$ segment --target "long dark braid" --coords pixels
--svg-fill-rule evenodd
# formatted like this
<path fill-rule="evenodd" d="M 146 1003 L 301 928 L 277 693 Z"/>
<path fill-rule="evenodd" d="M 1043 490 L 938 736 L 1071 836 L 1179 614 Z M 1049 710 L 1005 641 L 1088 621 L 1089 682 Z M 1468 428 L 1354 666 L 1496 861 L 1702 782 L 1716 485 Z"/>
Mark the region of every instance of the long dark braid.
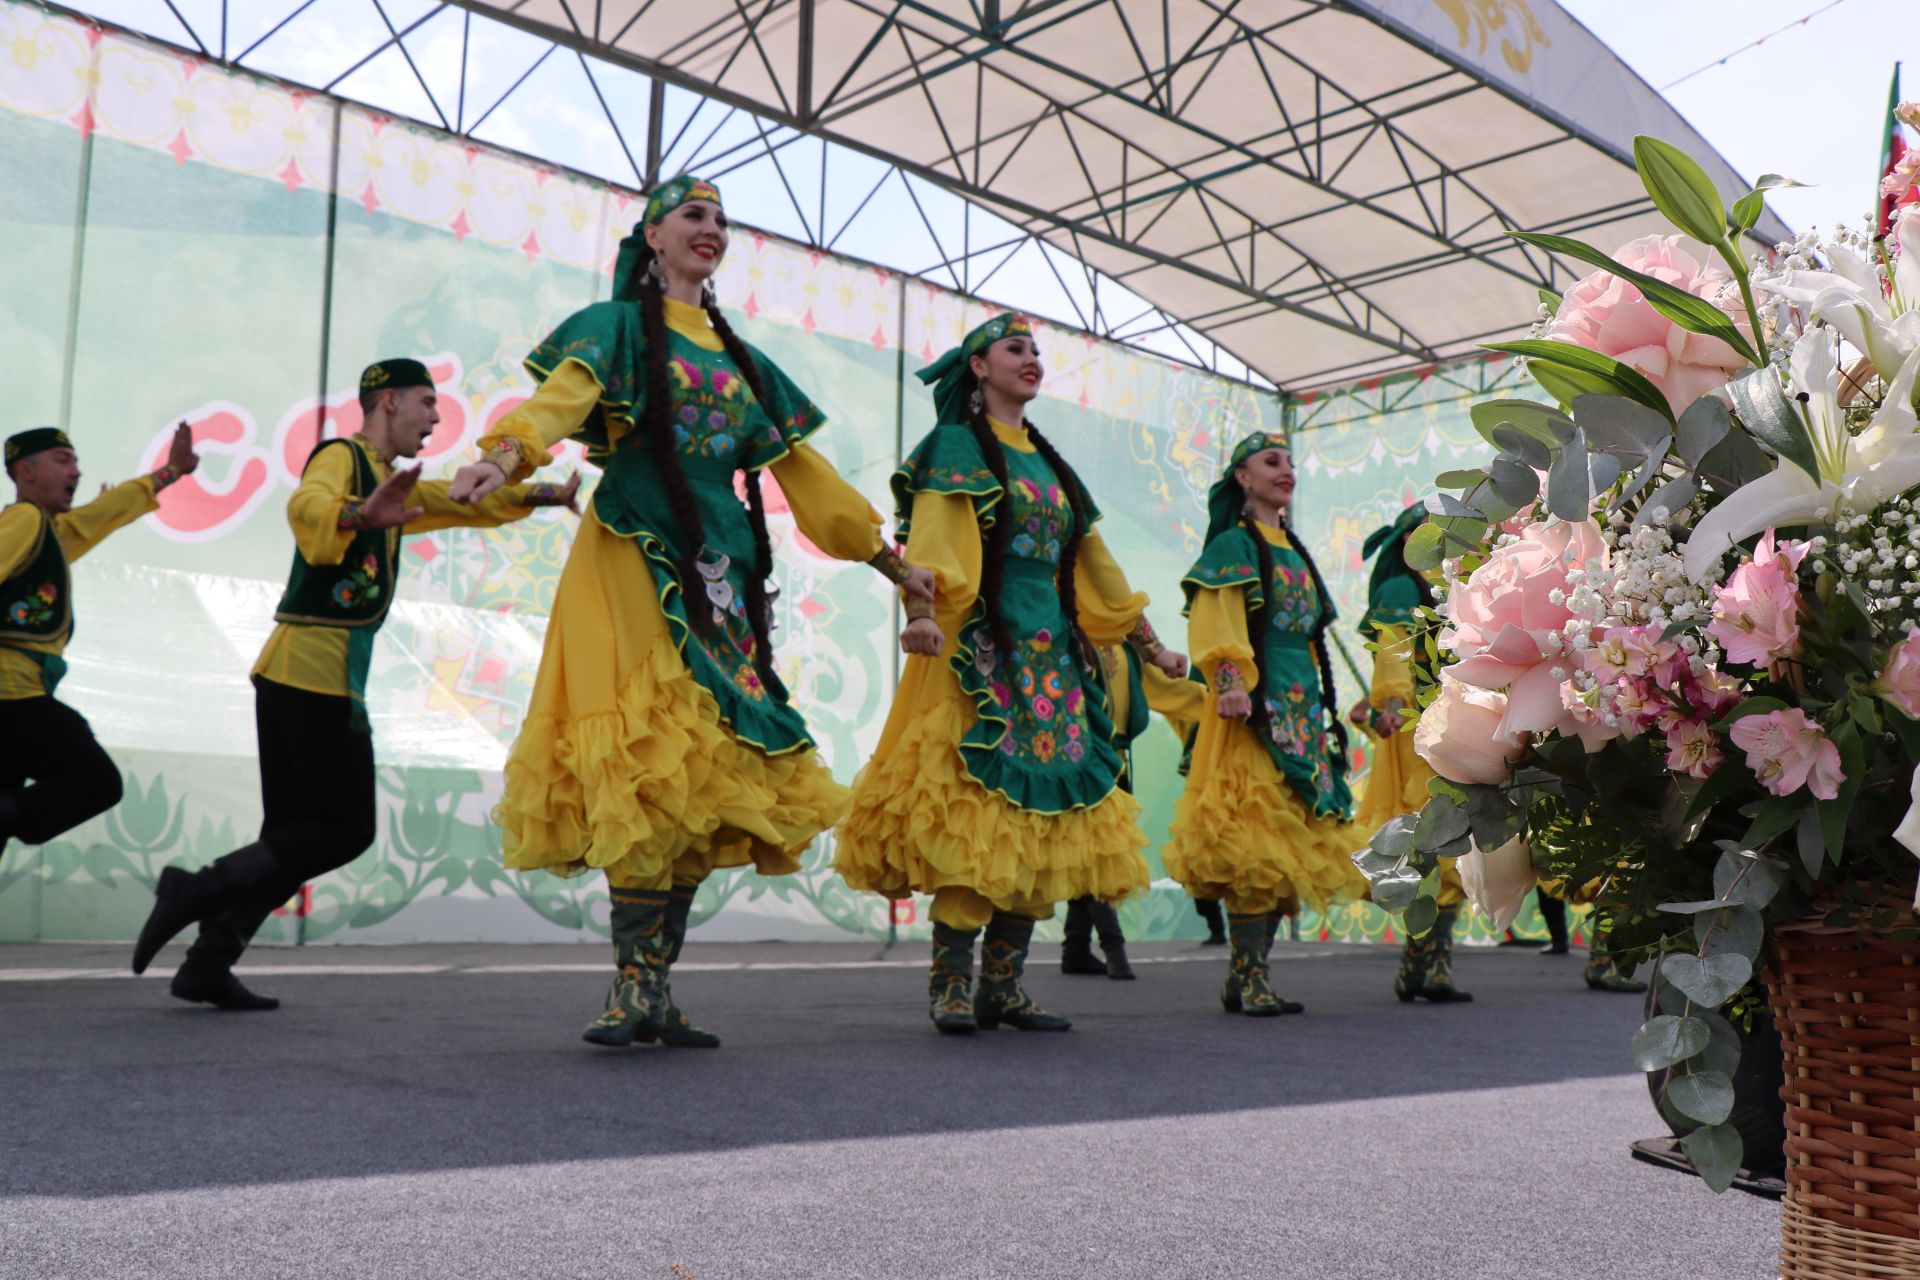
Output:
<path fill-rule="evenodd" d="M 1030 421 L 1024 421 L 1030 439 L 1066 491 L 1073 516 L 1073 528 L 1063 548 L 1058 573 L 1058 592 L 1075 651 L 1084 665 L 1094 667 L 1098 656 L 1081 627 L 1077 610 L 1076 579 L 1077 558 L 1084 535 L 1091 525 L 1091 504 L 1077 474 L 1053 446 Z"/>
<path fill-rule="evenodd" d="M 1247 623 L 1255 658 L 1257 676 L 1254 688 L 1250 690 L 1253 726 L 1264 735 L 1271 724 L 1266 696 L 1268 676 L 1264 642 L 1271 622 L 1274 568 L 1270 547 L 1244 503 L 1244 493 L 1234 481 L 1231 495 L 1241 509 L 1240 524 L 1254 545 L 1260 577 L 1262 602 L 1256 607 L 1248 600 Z M 1279 527 L 1297 554 L 1305 561 L 1316 592 L 1319 609 L 1310 641 L 1317 657 L 1321 682 L 1322 703 L 1327 712 L 1330 730 L 1340 748 L 1333 768 L 1343 773 L 1347 767 L 1348 738 L 1338 710 L 1338 699 L 1328 647 L 1329 597 L 1321 574 L 1309 550 L 1292 530 L 1284 513 L 1279 513 Z"/>
<path fill-rule="evenodd" d="M 773 570 L 771 541 L 767 527 L 759 469 L 745 471 L 747 507 L 755 545 L 755 564 L 746 576 L 746 606 L 756 643 L 754 662 L 763 682 L 772 684 L 771 604 L 766 584 Z M 774 411 L 752 353 L 736 334 L 709 295 L 705 308 L 711 324 L 754 397 L 771 420 Z"/>
<path fill-rule="evenodd" d="M 651 271 L 652 251 L 644 248 L 634 276 L 633 298 L 640 306 L 645 344 L 646 401 L 642 424 L 650 454 L 664 486 L 683 547 L 678 558 L 683 604 L 691 625 L 703 635 L 711 635 L 713 628 L 699 568 L 699 556 L 706 543 L 704 523 L 680 460 L 673 427 L 671 386 L 667 369 L 668 338 L 664 290 Z M 771 569 L 771 552 L 756 472 L 748 475 L 749 512 L 756 538 L 756 563 L 752 571 L 742 575 L 746 584 L 746 609 L 756 642 L 753 663 L 763 682 L 772 683 L 772 668 L 764 582 Z M 716 309 L 708 307 L 709 315 L 755 396 L 766 406 L 757 370 L 739 340 L 719 317 Z"/>
<path fill-rule="evenodd" d="M 1322 702 L 1327 712 L 1331 731 L 1339 747 L 1339 756 L 1335 765 L 1336 771 L 1345 772 L 1348 764 L 1349 739 L 1340 712 L 1333 668 L 1328 647 L 1328 633 L 1331 621 L 1331 598 L 1315 561 L 1303 540 L 1295 536 L 1284 511 L 1279 513 L 1280 527 L 1295 551 L 1305 562 L 1314 585 L 1319 609 L 1311 639 L 1320 670 Z"/>
<path fill-rule="evenodd" d="M 982 407 L 968 411 L 967 422 L 980 451 L 1003 495 L 991 525 L 985 529 L 981 593 L 991 634 L 999 654 L 1010 655 L 1014 651 L 999 608 L 1007 546 L 1009 542 L 1013 496 L 1003 448 Z M 1091 522 L 1091 504 L 1075 471 L 1030 421 L 1022 420 L 1028 435 L 1067 493 L 1074 524 L 1062 552 L 1056 580 L 1064 614 L 1068 622 L 1070 642 L 1082 663 L 1091 666 L 1098 657 L 1077 620 L 1076 571 L 1079 547 Z M 962 387 L 971 405 L 978 380 L 969 372 L 964 377 Z"/>

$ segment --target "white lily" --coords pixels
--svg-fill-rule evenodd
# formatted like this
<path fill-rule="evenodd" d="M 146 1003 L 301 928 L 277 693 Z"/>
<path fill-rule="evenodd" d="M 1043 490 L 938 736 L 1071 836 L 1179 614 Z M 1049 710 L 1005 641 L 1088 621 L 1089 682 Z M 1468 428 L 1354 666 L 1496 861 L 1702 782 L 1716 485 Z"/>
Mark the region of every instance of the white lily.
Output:
<path fill-rule="evenodd" d="M 1809 330 L 1796 345 L 1788 361 L 1793 390 L 1802 395 L 1818 471 L 1815 477 L 1783 459 L 1772 472 L 1730 494 L 1699 521 L 1682 551 L 1686 572 L 1697 583 L 1713 577 L 1726 550 L 1766 529 L 1803 525 L 1827 518 L 1842 501 L 1865 512 L 1920 484 L 1920 437 L 1911 401 L 1916 375 L 1920 373 L 1920 344 L 1907 355 L 1890 382 L 1882 407 L 1858 437 L 1849 437 L 1839 399 L 1841 377 L 1835 338 L 1830 329 Z"/>
<path fill-rule="evenodd" d="M 1759 281 L 1760 290 L 1782 297 L 1804 310 L 1812 321 L 1830 323 L 1854 348 L 1867 354 L 1881 378 L 1890 380 L 1912 352 L 1920 349 L 1920 214 L 1909 213 L 1900 218 L 1894 232 L 1900 251 L 1896 261 L 1891 298 L 1886 293 L 1874 265 L 1841 246 L 1830 246 L 1826 251 L 1832 271 L 1795 271 L 1776 279 Z"/>

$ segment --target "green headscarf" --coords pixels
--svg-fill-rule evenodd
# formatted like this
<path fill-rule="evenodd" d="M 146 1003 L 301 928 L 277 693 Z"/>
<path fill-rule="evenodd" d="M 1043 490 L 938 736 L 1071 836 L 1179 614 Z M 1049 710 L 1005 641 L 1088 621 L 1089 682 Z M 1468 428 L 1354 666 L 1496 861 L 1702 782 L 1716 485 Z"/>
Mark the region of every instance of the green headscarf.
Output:
<path fill-rule="evenodd" d="M 1033 337 L 1032 322 L 1027 316 L 1004 311 L 967 333 L 959 345 L 949 350 L 929 365 L 917 371 L 916 376 L 924 383 L 932 385 L 938 423 L 962 423 L 967 420 L 966 407 L 962 400 L 961 389 L 971 358 L 999 340 L 1017 336 Z"/>
<path fill-rule="evenodd" d="M 1209 523 L 1206 538 L 1208 542 L 1239 522 L 1244 497 L 1233 477 L 1236 470 L 1251 456 L 1270 448 L 1290 449 L 1290 438 L 1283 433 L 1271 432 L 1255 432 L 1236 443 L 1219 478 L 1209 489 L 1208 498 Z"/>
<path fill-rule="evenodd" d="M 724 209 L 719 189 L 710 181 L 691 175 L 683 174 L 659 185 L 650 195 L 645 206 L 642 219 L 621 242 L 614 272 L 613 296 L 615 300 L 632 298 L 643 254 L 649 251 L 644 235 L 644 227 L 657 223 L 675 209 L 690 200 L 705 200 Z"/>
<path fill-rule="evenodd" d="M 1370 532 L 1363 545 L 1363 559 L 1373 559 L 1368 586 L 1368 611 L 1359 624 L 1364 635 L 1374 626 L 1376 612 L 1393 611 L 1383 604 L 1385 588 L 1402 578 L 1414 581 L 1416 593 L 1423 575 L 1406 564 L 1404 557 L 1404 541 L 1428 516 L 1424 502 L 1416 502 L 1403 510 L 1392 523 Z"/>

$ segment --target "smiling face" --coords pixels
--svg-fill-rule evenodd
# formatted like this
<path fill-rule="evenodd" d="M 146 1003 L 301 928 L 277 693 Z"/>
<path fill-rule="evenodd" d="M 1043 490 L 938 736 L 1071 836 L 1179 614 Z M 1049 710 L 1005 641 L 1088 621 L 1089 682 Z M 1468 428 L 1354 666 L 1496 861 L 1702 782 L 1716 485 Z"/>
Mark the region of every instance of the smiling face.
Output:
<path fill-rule="evenodd" d="M 1290 453 L 1284 449 L 1275 447 L 1262 450 L 1249 456 L 1234 472 L 1234 478 L 1253 503 L 1260 508 L 1274 510 L 1284 516 L 1289 509 L 1295 485 L 1295 474 Z"/>
<path fill-rule="evenodd" d="M 654 223 L 647 225 L 644 234 L 667 273 L 669 280 L 690 283 L 696 287 L 711 276 L 725 255 L 730 239 L 729 223 L 719 205 L 705 200 L 688 200 Z"/>
<path fill-rule="evenodd" d="M 1030 402 L 1039 394 L 1044 372 L 1037 343 L 1028 335 L 1017 335 L 994 342 L 969 360 L 969 367 L 987 393 L 1020 405 Z"/>
<path fill-rule="evenodd" d="M 71 510 L 81 474 L 76 453 L 68 448 L 57 448 L 32 454 L 16 463 L 11 470 L 21 500 L 32 503 L 52 514 L 64 513 Z"/>

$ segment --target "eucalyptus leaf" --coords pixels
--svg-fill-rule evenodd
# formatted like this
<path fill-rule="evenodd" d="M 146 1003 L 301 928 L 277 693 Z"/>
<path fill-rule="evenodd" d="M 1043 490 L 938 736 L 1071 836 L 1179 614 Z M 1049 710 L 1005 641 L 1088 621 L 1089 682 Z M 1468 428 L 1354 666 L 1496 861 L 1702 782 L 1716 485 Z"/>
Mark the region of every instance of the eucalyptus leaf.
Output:
<path fill-rule="evenodd" d="M 1503 423 L 1493 429 L 1492 442 L 1504 451 L 1501 460 L 1506 460 L 1508 454 L 1518 459 L 1517 464 L 1536 473 L 1548 470 L 1554 459 L 1553 446 L 1542 442 L 1510 424 Z"/>
<path fill-rule="evenodd" d="M 1657 512 L 1666 511 L 1670 516 L 1684 508 L 1695 496 L 1696 491 L 1693 482 L 1684 476 L 1669 481 L 1654 492 L 1642 505 L 1632 523 L 1632 528 L 1638 530 L 1655 520 Z"/>
<path fill-rule="evenodd" d="M 1533 501 L 1539 494 L 1539 475 L 1533 468 L 1513 459 L 1499 457 L 1487 468 L 1487 474 L 1496 492 L 1501 498 L 1517 508 Z"/>
<path fill-rule="evenodd" d="M 1439 488 L 1459 490 L 1467 490 L 1486 479 L 1486 473 L 1478 470 L 1463 469 L 1443 472 L 1435 478 L 1434 483 Z"/>
<path fill-rule="evenodd" d="M 1571 436 L 1573 421 L 1555 407 L 1531 400 L 1499 399 L 1475 403 L 1469 409 L 1470 419 L 1478 432 L 1491 443 L 1496 443 L 1492 434 L 1497 427 L 1508 426 L 1548 446 L 1555 446 Z"/>
<path fill-rule="evenodd" d="M 1449 798 L 1436 796 L 1429 799 L 1419 815 L 1414 834 L 1415 847 L 1424 850 L 1441 845 L 1467 832 L 1469 828 L 1468 815 L 1461 806 Z"/>
<path fill-rule="evenodd" d="M 1405 858 L 1413 852 L 1415 845 L 1414 832 L 1417 818 L 1411 814 L 1401 814 L 1384 824 L 1369 840 L 1369 851 L 1397 861 Z"/>
<path fill-rule="evenodd" d="M 1717 1009 L 1746 985 L 1752 975 L 1752 963 L 1746 957 L 1735 954 L 1722 954 L 1707 958 L 1683 954 L 1665 956 L 1662 962 L 1662 973 L 1666 980 L 1697 1004 L 1708 1009 Z"/>
<path fill-rule="evenodd" d="M 1730 1124 L 1720 1123 L 1697 1129 L 1681 1139 L 1681 1146 L 1704 1182 L 1715 1192 L 1723 1191 L 1730 1186 L 1740 1170 L 1744 1152 L 1739 1132 Z"/>
<path fill-rule="evenodd" d="M 1724 853 L 1715 866 L 1713 877 L 1715 893 L 1722 902 L 1731 905 L 1744 905 L 1759 909 L 1764 908 L 1776 895 L 1784 879 L 1780 867 L 1772 861 L 1741 852 L 1729 851 Z"/>
<path fill-rule="evenodd" d="M 1742 1039 L 1731 1023 L 1720 1013 L 1713 1011 L 1697 1011 L 1695 1015 L 1709 1025 L 1711 1037 L 1708 1046 L 1692 1059 L 1687 1066 L 1693 1071 L 1719 1071 L 1731 1077 L 1737 1070 L 1743 1053 Z"/>
<path fill-rule="evenodd" d="M 1667 1096 L 1677 1110 L 1689 1118 L 1709 1126 L 1721 1124 L 1730 1114 L 1736 1098 L 1729 1075 L 1715 1071 L 1703 1071 L 1676 1076 L 1667 1085 Z"/>
<path fill-rule="evenodd" d="M 1697 162 L 1680 149 L 1650 135 L 1636 135 L 1633 145 L 1635 166 L 1653 204 L 1681 231 L 1708 246 L 1718 245 L 1727 238 L 1727 219 L 1724 204 L 1714 184 Z"/>
<path fill-rule="evenodd" d="M 1632 1046 L 1635 1066 L 1642 1071 L 1662 1070 L 1692 1057 L 1707 1046 L 1711 1038 L 1710 1027 L 1700 1018 L 1669 1015 L 1658 1015 L 1647 1022 L 1633 1035 Z"/>
<path fill-rule="evenodd" d="M 1780 384 L 1779 376 L 1770 368 L 1763 368 L 1730 382 L 1728 388 L 1741 422 L 1756 439 L 1784 460 L 1791 462 L 1817 482 L 1819 474 L 1809 427 L 1798 406 L 1788 399 Z"/>
<path fill-rule="evenodd" d="M 1445 557 L 1443 546 L 1444 535 L 1441 529 L 1431 524 L 1423 523 L 1409 535 L 1403 550 L 1403 558 L 1410 568 L 1422 571 L 1437 568 Z"/>
<path fill-rule="evenodd" d="M 1712 449 L 1726 437 L 1732 426 L 1728 408 L 1718 397 L 1707 395 L 1699 398 L 1680 415 L 1674 430 L 1674 442 L 1677 453 L 1689 467 L 1697 467 Z"/>
<path fill-rule="evenodd" d="M 1751 906 L 1738 905 L 1711 912 L 1702 912 L 1694 916 L 1693 930 L 1702 955 L 1710 958 L 1728 954 L 1742 956 L 1751 962 L 1757 958 L 1764 939 L 1764 922 L 1759 912 Z"/>
<path fill-rule="evenodd" d="M 1485 520 L 1486 514 L 1450 494 L 1442 492 L 1436 492 L 1427 496 L 1425 503 L 1426 510 L 1432 514 L 1446 517 Z"/>
<path fill-rule="evenodd" d="M 1405 909 L 1403 920 L 1406 931 L 1411 936 L 1422 936 L 1434 927 L 1438 917 L 1438 908 L 1434 897 L 1421 896 Z"/>
<path fill-rule="evenodd" d="M 1730 429 L 1720 442 L 1711 448 L 1695 469 L 1696 477 L 1706 481 L 1717 492 L 1730 493 L 1773 472 L 1773 463 L 1748 430 L 1730 424 Z"/>
<path fill-rule="evenodd" d="M 1547 486 L 1547 503 L 1549 511 L 1560 519 L 1575 522 L 1588 518 L 1592 495 L 1585 436 L 1577 427 L 1573 437 L 1553 460 L 1549 470 Z"/>
<path fill-rule="evenodd" d="M 1375 904 L 1390 914 L 1401 914 L 1419 897 L 1420 873 L 1409 867 L 1403 867 L 1398 870 L 1385 874 L 1371 883 L 1371 896 Z"/>
<path fill-rule="evenodd" d="M 1623 465 L 1619 457 L 1611 453 L 1603 452 L 1590 452 L 1588 456 L 1589 466 L 1589 481 L 1590 491 L 1595 494 L 1603 493 L 1610 489 L 1623 470 Z"/>

